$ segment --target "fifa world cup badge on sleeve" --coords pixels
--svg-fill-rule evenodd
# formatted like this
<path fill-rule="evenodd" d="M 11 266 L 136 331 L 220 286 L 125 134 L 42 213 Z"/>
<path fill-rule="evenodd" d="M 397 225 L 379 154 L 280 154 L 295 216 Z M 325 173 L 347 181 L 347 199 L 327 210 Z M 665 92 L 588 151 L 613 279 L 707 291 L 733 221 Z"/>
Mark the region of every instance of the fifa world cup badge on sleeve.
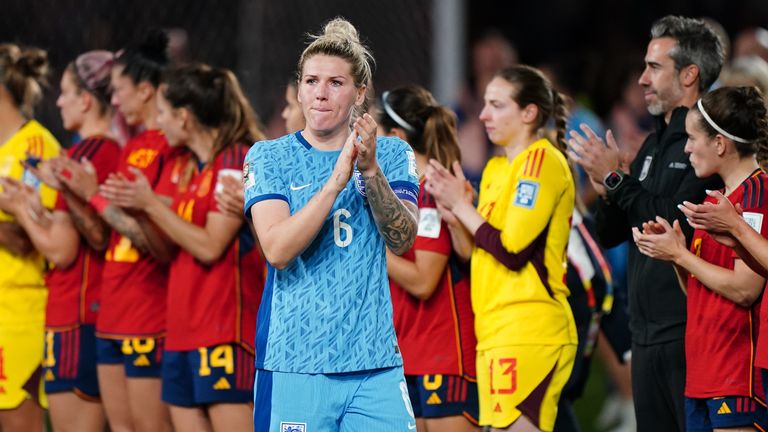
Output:
<path fill-rule="evenodd" d="M 355 165 L 353 172 L 353 174 L 354 181 L 357 191 L 364 197 L 366 197 L 366 193 L 365 184 L 362 174 L 358 169 Z"/>
<path fill-rule="evenodd" d="M 423 237 L 432 238 L 434 239 L 439 238 L 441 227 L 441 218 L 437 209 L 431 208 L 424 208 L 419 210 L 419 222 L 417 235 Z"/>
<path fill-rule="evenodd" d="M 759 213 L 749 212 L 743 212 L 743 218 L 747 223 L 751 227 L 757 232 L 762 234 L 762 229 L 763 215 Z"/>
<path fill-rule="evenodd" d="M 539 184 L 536 182 L 524 180 L 520 180 L 517 186 L 514 203 L 515 206 L 531 209 L 534 207 L 539 189 Z"/>
<path fill-rule="evenodd" d="M 245 189 L 255 186 L 255 177 L 250 166 L 250 162 L 245 162 L 243 168 L 243 179 L 242 179 Z"/>

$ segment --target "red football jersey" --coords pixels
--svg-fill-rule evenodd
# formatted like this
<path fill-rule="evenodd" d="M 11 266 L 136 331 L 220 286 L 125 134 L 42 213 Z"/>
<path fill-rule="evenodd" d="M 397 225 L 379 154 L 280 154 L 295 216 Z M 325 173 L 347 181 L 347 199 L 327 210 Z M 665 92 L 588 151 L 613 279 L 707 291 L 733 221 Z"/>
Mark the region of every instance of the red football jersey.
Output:
<path fill-rule="evenodd" d="M 72 265 L 66 268 L 54 268 L 46 275 L 46 284 L 49 291 L 46 310 L 46 326 L 50 328 L 62 328 L 75 326 L 81 324 L 95 324 L 99 305 L 101 275 L 104 261 L 102 252 L 97 252 L 90 248 L 82 236 L 76 259 Z M 95 167 L 99 184 L 103 183 L 107 176 L 116 169 L 121 151 L 119 144 L 110 138 L 96 136 L 85 139 L 70 148 L 66 154 L 76 162 L 86 157 Z M 54 210 L 69 212 L 68 207 L 62 194 L 58 194 Z"/>
<path fill-rule="evenodd" d="M 728 396 L 755 396 L 764 399 L 763 389 L 759 373 L 754 366 L 760 306 L 758 301 L 750 307 L 743 307 L 710 290 L 694 277 L 689 276 L 687 286 L 687 309 L 688 315 L 685 340 L 687 368 L 685 396 L 693 398 L 708 398 Z M 766 187 L 766 174 L 761 171 L 757 171 L 727 197 L 733 203 L 740 203 L 744 211 L 744 218 L 765 236 L 768 231 L 763 221 L 768 209 L 768 191 Z M 733 269 L 737 256 L 732 249 L 720 244 L 704 231 L 696 229 L 691 246 L 691 251 L 706 261 L 727 269 Z M 714 202 L 714 198 L 708 197 L 704 202 Z"/>
<path fill-rule="evenodd" d="M 101 337 L 120 336 L 153 336 L 162 334 L 165 330 L 166 299 L 167 287 L 167 266 L 158 262 L 147 253 L 143 253 L 133 247 L 130 240 L 113 230 L 105 257 L 105 263 L 102 275 L 102 296 L 100 312 L 97 322 L 97 334 Z M 129 178 L 134 178 L 127 168 L 132 166 L 140 169 L 147 178 L 158 195 L 173 196 L 186 158 L 186 150 L 170 147 L 161 131 L 153 130 L 143 132 L 129 140 L 123 150 L 117 171 Z"/>
<path fill-rule="evenodd" d="M 434 293 L 425 302 L 413 297 L 391 279 L 390 286 L 393 308 L 395 329 L 402 354 L 405 373 L 409 375 L 447 374 L 464 376 L 470 379 L 476 378 L 474 318 L 471 306 L 468 267 L 462 269 L 455 257 L 451 257 Z M 425 191 L 423 181 L 420 186 L 419 199 L 420 222 L 417 236 L 413 247 L 403 257 L 411 261 L 415 260 L 415 250 L 434 252 L 445 255 L 452 255 L 452 246 L 447 224 L 441 220 L 433 198 Z"/>
<path fill-rule="evenodd" d="M 178 351 L 193 350 L 202 347 L 231 342 L 239 343 L 253 352 L 256 322 L 256 315 L 263 291 L 265 264 L 244 218 L 242 228 L 221 256 L 218 261 L 210 265 L 203 264 L 184 249 L 180 249 L 170 268 L 168 302 L 166 349 Z M 210 213 L 218 212 L 214 195 L 220 170 L 234 170 L 242 176 L 242 166 L 249 146 L 237 145 L 222 152 L 211 162 L 197 169 L 189 183 L 180 185 L 172 206 L 180 217 L 197 226 L 205 226 Z"/>

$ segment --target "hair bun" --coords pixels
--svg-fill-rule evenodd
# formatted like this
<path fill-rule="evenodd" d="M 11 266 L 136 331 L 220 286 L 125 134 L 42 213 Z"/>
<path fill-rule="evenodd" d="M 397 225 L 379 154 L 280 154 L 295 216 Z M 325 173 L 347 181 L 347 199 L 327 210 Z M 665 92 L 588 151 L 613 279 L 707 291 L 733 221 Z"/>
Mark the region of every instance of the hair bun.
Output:
<path fill-rule="evenodd" d="M 18 60 L 17 65 L 20 71 L 26 76 L 38 80 L 44 79 L 48 75 L 49 67 L 47 52 L 41 49 L 35 48 L 30 48 L 22 51 L 21 55 Z"/>
<path fill-rule="evenodd" d="M 4 44 L 0 44 L 0 65 L 4 65 L 6 67 L 11 67 L 16 64 L 18 60 L 21 55 L 21 49 L 15 44 L 6 43 Z"/>
<path fill-rule="evenodd" d="M 324 36 L 329 38 L 352 41 L 358 43 L 360 43 L 359 34 L 355 27 L 347 20 L 341 17 L 337 17 L 325 24 L 324 31 Z"/>

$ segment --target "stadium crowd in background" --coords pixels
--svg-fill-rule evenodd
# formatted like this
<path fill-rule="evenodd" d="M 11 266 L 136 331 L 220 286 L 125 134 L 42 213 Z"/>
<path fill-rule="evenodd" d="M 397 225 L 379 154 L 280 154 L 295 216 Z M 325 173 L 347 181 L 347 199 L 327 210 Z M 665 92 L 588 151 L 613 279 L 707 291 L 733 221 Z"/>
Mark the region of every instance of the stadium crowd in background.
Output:
<path fill-rule="evenodd" d="M 767 113 L 763 93 L 768 87 L 768 31 L 756 28 L 736 36 L 733 49 L 715 22 L 669 15 L 653 23 L 642 70 L 627 68 L 617 79 L 620 96 L 607 119 L 599 119 L 569 85 L 567 60 L 535 67 L 520 64 L 516 48 L 499 33 L 490 30 L 472 46 L 474 81 L 463 88 L 459 107 L 442 106 L 428 90 L 414 83 L 373 94 L 375 59 L 352 23 L 340 17 L 328 22 L 297 56 L 296 74 L 285 87 L 284 136 L 267 137 L 235 74 L 226 68 L 185 61 L 171 50 L 166 32 L 150 31 L 120 51 L 93 50 L 77 55 L 61 72 L 57 103 L 63 127 L 77 138 L 64 148 L 34 116 L 49 69 L 45 49 L 0 44 L 0 336 L 0 432 L 44 431 L 47 418 L 53 431 L 430 431 L 579 431 L 572 404 L 583 392 L 595 351 L 609 370 L 618 401 L 601 416 L 614 419 L 615 431 L 766 430 L 767 306 L 761 301 L 768 271 L 765 218 Z"/>

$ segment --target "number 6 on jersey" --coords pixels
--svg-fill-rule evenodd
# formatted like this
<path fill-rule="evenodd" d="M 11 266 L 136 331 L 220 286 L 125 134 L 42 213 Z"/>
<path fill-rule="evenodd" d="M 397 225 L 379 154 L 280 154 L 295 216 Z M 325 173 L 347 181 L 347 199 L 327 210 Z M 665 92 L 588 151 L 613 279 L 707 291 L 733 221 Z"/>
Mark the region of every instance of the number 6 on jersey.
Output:
<path fill-rule="evenodd" d="M 346 219 L 351 218 L 351 214 L 347 209 L 341 208 L 334 212 L 333 217 L 333 228 L 334 242 L 338 247 L 345 248 L 351 244 L 353 236 L 352 227 L 348 224 L 341 221 L 342 216 Z M 343 230 L 344 236 L 343 241 L 341 233 Z"/>

